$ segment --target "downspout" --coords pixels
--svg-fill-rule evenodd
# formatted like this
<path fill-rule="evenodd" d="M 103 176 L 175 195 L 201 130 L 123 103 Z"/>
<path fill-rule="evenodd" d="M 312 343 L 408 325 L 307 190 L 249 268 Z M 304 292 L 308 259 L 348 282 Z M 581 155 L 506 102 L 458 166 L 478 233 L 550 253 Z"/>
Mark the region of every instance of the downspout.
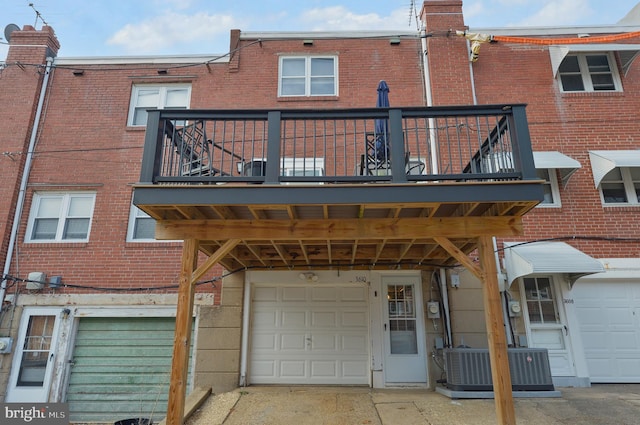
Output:
<path fill-rule="evenodd" d="M 433 102 L 431 86 L 431 80 L 428 59 L 426 28 L 423 28 L 420 32 L 420 36 L 422 45 L 423 63 L 423 73 L 426 101 L 426 106 L 429 107 L 433 106 Z M 429 134 L 429 140 L 431 156 L 431 174 L 438 174 L 438 165 L 437 156 L 438 149 L 437 142 L 436 124 L 433 118 L 428 118 Z"/>
<path fill-rule="evenodd" d="M 427 44 L 427 38 L 426 29 L 423 23 L 423 27 L 420 33 L 421 43 L 423 58 L 423 73 L 426 103 L 427 108 L 433 106 L 433 99 L 431 87 L 431 80 L 428 57 Z M 439 271 L 439 277 L 444 314 L 445 325 L 447 332 L 448 344 L 453 345 L 451 326 L 451 321 L 449 307 L 446 269 L 442 268 Z M 431 155 L 431 171 L 434 175 L 438 173 L 438 167 L 437 154 L 438 150 L 437 141 L 436 124 L 433 118 L 428 118 L 429 134 L 429 139 Z"/>
<path fill-rule="evenodd" d="M 33 152 L 35 148 L 40 121 L 52 66 L 54 59 L 53 57 L 47 57 L 44 77 L 40 93 L 35 117 L 32 129 L 27 153 L 14 215 L 6 257 L 3 272 L 3 279 L 0 285 L 0 307 L 4 304 L 5 294 L 6 296 L 7 280 L 5 277 L 9 273 L 11 265 L 13 252 L 16 241 L 26 194 L 26 190 L 33 158 Z"/>
<path fill-rule="evenodd" d="M 239 387 L 245 387 L 248 385 L 247 380 L 247 364 L 249 344 L 249 331 L 250 333 L 249 325 L 251 301 L 251 284 L 245 273 L 245 278 L 243 302 L 242 327 L 241 353 L 240 366 L 240 378 Z"/>
<path fill-rule="evenodd" d="M 514 342 L 512 337 L 513 331 L 510 318 L 506 308 L 504 307 L 504 303 L 502 303 L 503 322 L 507 328 L 506 331 L 507 345 L 512 346 Z M 498 272 L 498 278 L 499 282 L 505 282 L 504 275 L 503 275 L 497 247 L 497 239 L 494 235 L 492 238 L 495 260 Z M 469 59 L 469 65 L 470 79 L 472 91 L 473 104 L 477 106 L 477 100 L 473 69 L 473 62 Z M 470 41 L 466 39 L 468 55 L 471 57 L 471 48 Z"/>
<path fill-rule="evenodd" d="M 439 268 L 439 282 L 441 286 L 442 301 L 443 305 L 444 312 L 446 324 L 447 336 L 447 342 L 449 347 L 453 346 L 451 326 L 450 313 L 449 307 L 448 292 L 446 270 L 443 268 Z"/>

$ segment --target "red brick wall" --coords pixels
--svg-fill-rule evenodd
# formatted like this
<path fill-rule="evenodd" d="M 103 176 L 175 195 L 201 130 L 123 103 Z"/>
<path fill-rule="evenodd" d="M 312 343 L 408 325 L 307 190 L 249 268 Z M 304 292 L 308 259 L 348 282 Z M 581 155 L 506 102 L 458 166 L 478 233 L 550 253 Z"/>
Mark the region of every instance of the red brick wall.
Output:
<path fill-rule="evenodd" d="M 65 284 L 95 287 L 132 288 L 174 285 L 178 283 L 181 258 L 181 243 L 125 243 L 133 185 L 138 181 L 145 133 L 144 128 L 131 128 L 126 126 L 132 86 L 137 83 L 163 83 L 190 82 L 192 86 L 191 108 L 330 108 L 375 107 L 378 81 L 385 79 L 389 85 L 391 106 L 424 106 L 419 43 L 418 39 L 402 39 L 400 45 L 391 45 L 388 38 L 342 40 L 315 39 L 313 46 L 304 46 L 301 40 L 267 41 L 246 46 L 253 41 L 244 39 L 233 64 L 221 63 L 174 68 L 169 65 L 87 65 L 56 68 L 53 74 L 27 194 L 27 201 L 18 240 L 19 252 L 11 274 L 25 279 L 29 271 L 45 271 L 48 276 L 61 275 Z M 88 243 L 24 243 L 24 235 L 34 191 L 90 190 L 97 193 L 90 238 Z M 279 54 L 338 55 L 340 93 L 337 98 L 283 100 L 277 98 Z M 215 290 L 209 284 L 199 287 L 200 291 L 215 292 L 218 302 L 220 283 Z M 24 85 L 27 78 L 36 78 L 32 68 L 16 85 Z M 23 109 L 30 110 L 34 102 L 35 88 Z M 23 141 L 26 124 L 24 119 L 14 132 L 22 131 Z M 97 292 L 92 289 L 82 290 L 68 288 L 55 291 Z M 223 273 L 216 267 L 203 280 Z M 72 68 L 84 68 L 84 75 L 74 76 Z M 168 75 L 159 79 L 158 68 L 168 69 Z M 2 184 L 2 190 L 10 190 L 15 184 Z M 21 73 L 18 68 L 8 68 L 5 72 Z M 15 101 L 7 95 L 7 103 Z M 153 293 L 171 291 L 162 289 Z"/>
<path fill-rule="evenodd" d="M 31 131 L 44 74 L 47 53 L 56 54 L 59 46 L 52 29 L 45 26 L 41 31 L 37 31 L 32 27 L 27 25 L 23 29 L 12 33 L 11 44 L 25 46 L 11 48 L 6 59 L 6 68 L 0 71 L 0 151 L 7 154 L 0 157 L 2 168 L 2 184 L 0 184 L 0 231 L 1 238 L 0 254 L 3 264 L 6 257 L 20 184 L 31 136 Z"/>
<path fill-rule="evenodd" d="M 539 45 L 496 42 L 482 44 L 478 61 L 473 63 L 473 79 L 478 104 L 526 103 L 533 151 L 556 150 L 575 159 L 583 165 L 570 179 L 566 187 L 560 187 L 561 208 L 536 208 L 524 217 L 525 236 L 511 239 L 530 240 L 568 236 L 587 237 L 640 238 L 640 207 L 606 207 L 602 205 L 598 191 L 594 184 L 588 150 L 639 150 L 640 121 L 637 116 L 640 109 L 640 61 L 634 62 L 626 76 L 621 73 L 623 92 L 609 93 L 562 93 L 553 75 L 548 47 Z M 427 32 L 433 32 L 434 36 L 428 39 L 433 95 L 436 104 L 471 103 L 471 86 L 464 81 L 471 75 L 465 41 L 462 37 L 442 35 L 450 29 L 464 29 L 460 1 L 429 0 L 424 3 L 423 16 L 427 24 Z M 569 240 L 570 244 L 597 258 L 617 257 L 628 258 L 640 256 L 640 244 L 631 242 L 587 240 Z M 640 38 L 623 41 L 634 44 L 640 43 Z"/>

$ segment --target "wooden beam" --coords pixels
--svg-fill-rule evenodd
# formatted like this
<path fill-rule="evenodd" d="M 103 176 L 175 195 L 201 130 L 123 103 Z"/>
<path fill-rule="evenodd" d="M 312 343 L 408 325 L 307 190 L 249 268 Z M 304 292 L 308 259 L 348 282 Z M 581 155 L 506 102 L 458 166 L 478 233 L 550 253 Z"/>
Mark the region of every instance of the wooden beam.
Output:
<path fill-rule="evenodd" d="M 494 254 L 491 236 L 483 236 L 478 239 L 478 249 L 482 271 L 484 308 L 488 339 L 496 412 L 499 425 L 515 425 L 516 421 L 506 340 L 506 336 L 502 310 L 502 306 L 498 283 L 496 260 Z"/>
<path fill-rule="evenodd" d="M 156 239 L 171 240 L 197 238 L 203 240 L 227 240 L 231 239 L 256 240 L 298 240 L 395 239 L 429 238 L 437 235 L 451 238 L 460 237 L 476 237 L 484 235 L 494 236 L 515 236 L 523 234 L 521 217 L 444 217 L 440 218 L 402 218 L 281 220 L 269 219 L 259 220 L 161 220 L 156 222 Z"/>
<path fill-rule="evenodd" d="M 191 278 L 191 284 L 194 285 L 198 279 L 199 279 L 209 270 L 217 263 L 237 245 L 241 241 L 238 239 L 232 239 L 227 241 L 211 255 L 209 257 L 204 264 L 203 264 L 194 271 Z"/>
<path fill-rule="evenodd" d="M 194 296 L 195 287 L 192 283 L 192 275 L 197 265 L 198 251 L 198 239 L 187 239 L 183 244 L 181 269 L 179 283 L 174 342 L 172 363 L 166 420 L 168 425 L 182 425 L 184 413 L 189 359 L 188 355 L 191 337 Z"/>
<path fill-rule="evenodd" d="M 449 239 L 442 237 L 435 236 L 434 240 L 444 249 L 467 269 L 474 274 L 477 278 L 482 279 L 482 270 L 463 252 L 452 243 Z"/>

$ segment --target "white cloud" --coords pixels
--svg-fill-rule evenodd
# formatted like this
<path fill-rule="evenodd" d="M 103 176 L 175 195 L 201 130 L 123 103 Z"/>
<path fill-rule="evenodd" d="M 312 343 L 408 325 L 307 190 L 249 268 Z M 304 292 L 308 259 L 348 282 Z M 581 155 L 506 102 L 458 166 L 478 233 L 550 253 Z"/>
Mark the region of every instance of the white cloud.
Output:
<path fill-rule="evenodd" d="M 477 1 L 475 2 L 467 2 L 463 3 L 463 13 L 465 21 L 472 19 L 478 16 L 485 14 L 486 12 L 484 4 L 482 1 Z"/>
<path fill-rule="evenodd" d="M 202 41 L 203 45 L 210 44 L 212 39 L 221 35 L 227 35 L 230 29 L 242 27 L 241 23 L 229 15 L 210 15 L 202 12 L 190 15 L 168 12 L 162 15 L 134 24 L 127 24 L 107 40 L 107 44 L 121 46 L 129 53 L 142 54 L 155 53 L 178 45 Z M 205 47 L 202 51 L 210 51 Z"/>
<path fill-rule="evenodd" d="M 414 19 L 409 20 L 409 10 L 405 8 L 395 10 L 388 16 L 381 16 L 376 13 L 370 13 L 358 15 L 354 13 L 342 6 L 333 6 L 335 7 L 316 8 L 305 11 L 299 16 L 302 22 L 302 26 L 314 31 L 343 30 L 396 30 L 401 29 L 408 30 L 415 29 Z"/>
<path fill-rule="evenodd" d="M 569 25 L 573 24 L 589 16 L 593 13 L 588 0 L 552 0 L 545 3 L 539 10 L 530 16 L 518 22 L 517 26 L 542 26 Z"/>

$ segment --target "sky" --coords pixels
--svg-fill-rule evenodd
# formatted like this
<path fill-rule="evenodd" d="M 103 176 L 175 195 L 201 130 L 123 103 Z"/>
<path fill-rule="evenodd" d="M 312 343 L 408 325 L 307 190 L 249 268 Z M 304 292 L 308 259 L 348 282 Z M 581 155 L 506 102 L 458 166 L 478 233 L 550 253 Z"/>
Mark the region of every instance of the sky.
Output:
<path fill-rule="evenodd" d="M 415 14 L 420 12 L 423 0 L 305 0 L 32 0 L 0 0 L 0 61 L 6 58 L 7 46 L 3 30 L 10 22 L 19 26 L 32 25 L 39 29 L 45 23 L 54 28 L 61 45 L 58 57 L 171 55 L 176 54 L 223 54 L 229 50 L 229 29 L 236 28 L 245 31 L 299 31 L 384 30 L 413 31 L 417 29 Z M 615 24 L 637 4 L 639 0 L 462 0 L 465 23 L 472 28 L 563 26 L 589 26 Z"/>

